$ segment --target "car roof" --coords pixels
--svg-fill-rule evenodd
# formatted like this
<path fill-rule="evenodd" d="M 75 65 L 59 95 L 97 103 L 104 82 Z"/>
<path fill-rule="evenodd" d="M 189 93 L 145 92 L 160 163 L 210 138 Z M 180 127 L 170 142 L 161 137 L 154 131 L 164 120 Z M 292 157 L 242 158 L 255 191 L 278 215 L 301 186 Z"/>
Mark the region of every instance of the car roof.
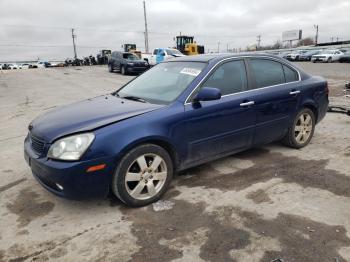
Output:
<path fill-rule="evenodd" d="M 248 57 L 246 56 L 255 57 L 268 57 L 275 58 L 280 60 L 281 58 L 277 56 L 265 53 L 249 53 L 245 52 L 247 53 L 233 53 L 235 54 L 229 53 L 219 53 L 205 54 L 189 56 L 178 57 L 178 58 L 170 60 L 168 61 L 178 61 L 199 62 L 204 62 L 208 63 L 212 60 L 222 60 L 227 58 L 231 58 Z"/>

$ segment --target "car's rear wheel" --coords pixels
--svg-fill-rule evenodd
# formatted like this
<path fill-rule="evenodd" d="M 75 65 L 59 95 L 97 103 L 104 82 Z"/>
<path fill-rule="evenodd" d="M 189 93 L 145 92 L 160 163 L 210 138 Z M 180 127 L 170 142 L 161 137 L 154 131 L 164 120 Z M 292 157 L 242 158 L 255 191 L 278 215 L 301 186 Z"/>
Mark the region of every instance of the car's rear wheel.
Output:
<path fill-rule="evenodd" d="M 173 176 L 173 166 L 172 161 L 167 151 L 161 147 L 153 144 L 144 144 L 133 149 L 123 157 L 118 166 L 113 177 L 112 186 L 112 191 L 121 201 L 130 206 L 134 207 L 147 205 L 158 200 L 164 193 L 167 189 Z"/>
<path fill-rule="evenodd" d="M 292 124 L 289 128 L 287 133 L 282 142 L 288 146 L 295 148 L 301 148 L 305 146 L 309 143 L 312 138 L 314 132 L 315 126 L 315 116 L 313 112 L 313 111 L 308 108 L 305 108 L 299 112 L 296 116 Z"/>

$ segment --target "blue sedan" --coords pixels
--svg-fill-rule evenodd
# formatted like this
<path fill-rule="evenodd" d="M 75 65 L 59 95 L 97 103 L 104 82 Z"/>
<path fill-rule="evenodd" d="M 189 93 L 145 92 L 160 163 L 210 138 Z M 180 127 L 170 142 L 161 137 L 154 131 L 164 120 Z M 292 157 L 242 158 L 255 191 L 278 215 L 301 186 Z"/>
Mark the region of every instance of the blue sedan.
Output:
<path fill-rule="evenodd" d="M 275 56 L 259 54 L 226 54 L 224 55 L 203 55 L 183 57 L 161 63 L 128 83 L 113 93 L 89 99 L 56 109 L 33 120 L 29 126 L 29 131 L 24 143 L 24 154 L 34 176 L 43 187 L 60 196 L 75 199 L 104 196 L 111 192 L 128 206 L 143 206 L 158 200 L 167 189 L 174 173 L 179 171 L 253 147 L 276 141 L 281 141 L 292 148 L 300 148 L 306 146 L 312 138 L 316 124 L 325 116 L 328 105 L 328 84 L 323 78 L 309 75 L 285 60 Z"/>

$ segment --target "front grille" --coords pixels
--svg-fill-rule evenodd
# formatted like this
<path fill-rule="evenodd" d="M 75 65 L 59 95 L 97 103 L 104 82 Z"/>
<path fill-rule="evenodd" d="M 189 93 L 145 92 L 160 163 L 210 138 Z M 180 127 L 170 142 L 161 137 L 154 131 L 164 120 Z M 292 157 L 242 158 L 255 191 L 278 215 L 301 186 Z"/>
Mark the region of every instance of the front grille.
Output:
<path fill-rule="evenodd" d="M 38 154 L 40 155 L 42 154 L 44 150 L 45 142 L 41 139 L 31 134 L 30 136 L 31 140 L 31 146 L 33 150 L 34 151 Z"/>

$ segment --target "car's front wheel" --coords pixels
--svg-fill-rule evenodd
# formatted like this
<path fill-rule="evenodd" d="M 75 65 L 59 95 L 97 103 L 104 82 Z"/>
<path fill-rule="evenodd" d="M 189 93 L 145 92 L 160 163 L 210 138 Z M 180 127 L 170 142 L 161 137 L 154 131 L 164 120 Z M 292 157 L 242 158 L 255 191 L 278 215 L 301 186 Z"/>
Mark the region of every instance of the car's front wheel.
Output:
<path fill-rule="evenodd" d="M 108 71 L 112 73 L 114 69 L 113 68 L 112 64 L 108 64 Z"/>
<path fill-rule="evenodd" d="M 330 57 L 327 59 L 327 63 L 331 63 L 332 62 L 332 58 Z"/>
<path fill-rule="evenodd" d="M 136 207 L 146 205 L 156 201 L 162 196 L 167 189 L 173 176 L 173 166 L 172 161 L 167 151 L 161 147 L 153 144 L 144 144 L 133 149 L 124 156 L 120 162 L 114 174 L 112 184 L 112 191 L 121 201 L 130 206 Z"/>
<path fill-rule="evenodd" d="M 312 138 L 314 132 L 315 126 L 315 116 L 313 112 L 313 111 L 308 108 L 304 108 L 297 114 L 293 122 L 289 128 L 287 133 L 282 142 L 287 145 L 294 148 L 301 148 L 305 146 L 309 143 Z"/>
<path fill-rule="evenodd" d="M 125 66 L 121 66 L 121 73 L 122 75 L 126 75 L 126 70 Z"/>

